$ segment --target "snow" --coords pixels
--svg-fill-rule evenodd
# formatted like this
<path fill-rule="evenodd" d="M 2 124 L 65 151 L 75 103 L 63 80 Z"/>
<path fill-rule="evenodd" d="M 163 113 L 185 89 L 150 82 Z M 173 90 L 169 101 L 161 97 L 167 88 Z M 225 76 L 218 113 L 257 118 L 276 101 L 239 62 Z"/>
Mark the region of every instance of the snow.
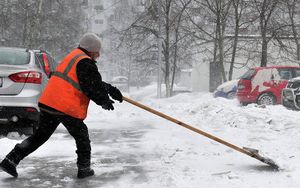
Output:
<path fill-rule="evenodd" d="M 270 86 L 263 85 L 266 83 L 270 82 L 271 79 L 273 82 L 278 84 L 282 79 L 281 78 L 277 69 L 275 68 L 268 68 L 270 69 L 265 69 L 259 70 L 255 76 L 254 77 L 251 83 L 253 85 L 251 86 L 253 92 L 256 88 L 258 88 L 258 92 L 261 92 L 266 90 L 269 89 Z"/>
<path fill-rule="evenodd" d="M 17 180 L 9 179 L 7 174 L 0 170 L 0 187 L 119 187 L 172 187 L 183 188 L 206 187 L 244 187 L 248 188 L 259 187 L 300 187 L 300 166 L 299 162 L 300 150 L 300 128 L 299 124 L 300 120 L 299 112 L 288 110 L 281 105 L 269 106 L 260 106 L 253 104 L 246 106 L 240 106 L 237 100 L 230 100 L 222 98 L 213 98 L 211 93 L 183 93 L 170 98 L 156 99 L 156 86 L 152 85 L 125 95 L 141 103 L 240 147 L 248 147 L 257 149 L 266 156 L 274 160 L 280 167 L 280 171 L 275 171 L 263 163 L 250 157 L 177 125 L 125 102 L 116 104 L 113 112 L 103 110 L 93 103 L 90 105 L 88 117 L 85 121 L 88 126 L 92 143 L 92 163 L 96 173 L 94 177 L 83 180 L 76 180 L 76 167 L 75 142 L 61 125 L 48 141 L 36 151 L 23 160 L 18 167 L 19 176 Z M 0 160 L 17 144 L 25 137 L 16 137 L 14 132 L 8 138 L 0 137 Z"/>

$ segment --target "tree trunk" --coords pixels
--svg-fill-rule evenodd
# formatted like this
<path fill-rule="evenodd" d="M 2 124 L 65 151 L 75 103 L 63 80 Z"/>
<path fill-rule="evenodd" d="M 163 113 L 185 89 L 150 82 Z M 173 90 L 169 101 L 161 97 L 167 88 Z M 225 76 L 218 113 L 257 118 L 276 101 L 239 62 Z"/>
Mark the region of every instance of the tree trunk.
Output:
<path fill-rule="evenodd" d="M 292 31 L 294 39 L 296 46 L 296 57 L 297 61 L 300 61 L 300 45 L 298 37 L 299 36 L 298 33 L 295 22 L 295 16 L 294 18 L 295 14 L 295 8 L 297 0 L 296 1 L 295 0 L 291 6 L 287 1 L 288 5 L 289 13 L 289 15 L 291 23 Z"/>
<path fill-rule="evenodd" d="M 219 63 L 217 59 L 218 44 L 217 37 L 217 35 L 214 42 L 213 59 L 214 60 L 210 62 L 209 73 L 209 91 L 212 92 L 222 83 L 222 77 L 220 73 Z"/>
<path fill-rule="evenodd" d="M 218 34 L 219 34 L 218 40 L 219 46 L 218 44 L 219 50 L 219 67 L 218 65 L 221 74 L 222 76 L 223 81 L 225 82 L 227 81 L 224 65 L 224 34 L 223 36 L 225 27 L 223 24 L 225 23 L 218 23 L 220 24 L 216 24 L 219 25 L 219 29 L 217 30 L 219 30 Z"/>
<path fill-rule="evenodd" d="M 236 52 L 238 41 L 238 28 L 236 28 L 235 31 L 233 45 L 231 60 L 230 65 L 229 71 L 228 80 L 232 80 L 233 72 L 234 63 L 235 63 Z"/>
<path fill-rule="evenodd" d="M 264 34 L 263 32 L 262 39 L 262 43 L 261 58 L 261 65 L 259 66 L 264 67 L 268 66 L 267 65 L 268 48 L 268 42 L 266 36 L 265 32 Z"/>
<path fill-rule="evenodd" d="M 171 5 L 171 1 L 169 0 L 170 1 L 166 3 L 166 20 L 165 29 L 166 33 L 165 46 L 165 77 L 166 93 L 166 97 L 170 97 L 171 95 L 170 75 L 170 22 L 169 17 Z"/>
<path fill-rule="evenodd" d="M 235 14 L 235 29 L 234 33 L 233 46 L 231 58 L 228 76 L 228 80 L 232 80 L 233 73 L 233 69 L 235 62 L 236 53 L 238 41 L 239 31 L 240 15 L 240 14 L 242 11 L 239 13 L 239 7 L 238 7 L 240 2 L 236 2 L 238 3 L 236 5 L 235 2 L 233 2 Z M 241 3 L 243 3 L 242 1 Z"/>

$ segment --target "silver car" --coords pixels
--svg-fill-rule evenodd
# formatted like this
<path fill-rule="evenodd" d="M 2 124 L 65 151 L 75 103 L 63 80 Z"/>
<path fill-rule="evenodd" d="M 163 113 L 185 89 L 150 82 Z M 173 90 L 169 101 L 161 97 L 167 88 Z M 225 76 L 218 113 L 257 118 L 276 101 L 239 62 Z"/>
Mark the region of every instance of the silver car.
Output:
<path fill-rule="evenodd" d="M 0 47 L 0 132 L 5 133 L 12 131 L 17 131 L 26 134 L 32 134 L 38 125 L 39 117 L 38 99 L 48 80 L 49 75 L 46 74 L 45 69 L 45 65 L 39 60 L 37 52 L 31 50 L 18 48 L 14 48 Z M 53 69 L 48 67 L 48 71 Z"/>

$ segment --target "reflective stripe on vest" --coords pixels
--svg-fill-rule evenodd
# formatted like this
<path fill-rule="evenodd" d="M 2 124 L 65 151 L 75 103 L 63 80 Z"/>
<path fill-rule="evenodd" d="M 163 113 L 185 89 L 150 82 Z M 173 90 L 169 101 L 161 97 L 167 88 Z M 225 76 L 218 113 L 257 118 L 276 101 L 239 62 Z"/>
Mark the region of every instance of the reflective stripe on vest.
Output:
<path fill-rule="evenodd" d="M 75 56 L 69 63 L 65 69 L 63 73 L 55 71 L 52 75 L 52 76 L 56 76 L 64 80 L 69 83 L 75 88 L 81 92 L 82 92 L 82 91 L 79 84 L 74 81 L 73 79 L 68 76 L 68 74 L 74 64 L 78 58 L 82 56 L 87 56 L 84 54 L 79 54 Z"/>
<path fill-rule="evenodd" d="M 91 59 L 88 55 L 86 55 L 83 51 L 79 49 L 75 49 L 66 56 L 61 62 L 56 69 L 56 70 L 52 75 L 48 82 L 48 83 L 40 97 L 39 102 L 45 105 L 55 109 L 63 113 L 76 118 L 81 119 L 85 119 L 87 115 L 87 111 L 90 100 L 84 93 L 81 89 L 80 86 L 76 71 L 76 67 L 79 61 L 86 58 Z"/>

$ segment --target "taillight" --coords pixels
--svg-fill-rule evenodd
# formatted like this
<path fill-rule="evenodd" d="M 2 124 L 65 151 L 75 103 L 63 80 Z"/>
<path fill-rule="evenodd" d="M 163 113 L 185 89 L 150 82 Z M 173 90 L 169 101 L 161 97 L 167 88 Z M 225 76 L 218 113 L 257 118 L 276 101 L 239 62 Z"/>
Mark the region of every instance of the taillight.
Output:
<path fill-rule="evenodd" d="M 32 71 L 29 71 L 25 72 L 21 72 L 10 75 L 9 77 L 12 81 L 22 83 L 30 83 L 41 84 L 42 78 L 42 74 L 40 72 Z"/>
<path fill-rule="evenodd" d="M 50 73 L 50 68 L 48 58 L 46 54 L 44 52 L 42 55 L 43 59 L 45 72 L 48 77 L 49 77 Z"/>

